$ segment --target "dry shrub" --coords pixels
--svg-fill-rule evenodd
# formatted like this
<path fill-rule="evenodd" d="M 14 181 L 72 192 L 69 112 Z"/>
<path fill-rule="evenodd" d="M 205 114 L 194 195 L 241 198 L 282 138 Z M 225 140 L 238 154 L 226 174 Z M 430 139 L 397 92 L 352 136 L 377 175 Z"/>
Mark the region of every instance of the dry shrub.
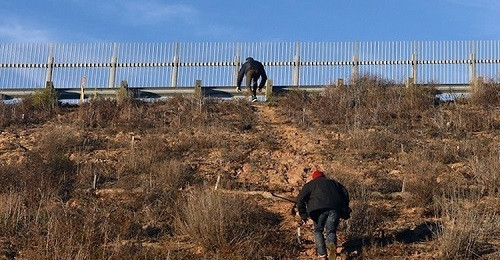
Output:
<path fill-rule="evenodd" d="M 470 95 L 470 101 L 472 104 L 486 109 L 491 108 L 500 107 L 500 83 L 491 82 L 487 82 L 478 86 Z"/>
<path fill-rule="evenodd" d="M 188 186 L 197 182 L 197 180 L 194 169 L 178 160 L 167 160 L 154 164 L 149 171 L 149 176 L 143 176 L 146 177 L 145 183 L 146 182 L 148 187 L 153 189 L 157 188 L 165 190 L 176 190 L 184 188 Z"/>
<path fill-rule="evenodd" d="M 480 153 L 474 156 L 469 160 L 474 178 L 482 188 L 483 192 L 490 195 L 494 196 L 499 194 L 500 180 L 500 150 L 497 146 L 496 150 L 491 151 L 491 153 L 484 155 L 480 154 Z"/>
<path fill-rule="evenodd" d="M 27 221 L 28 216 L 26 210 L 27 210 L 23 202 L 22 194 L 14 192 L 8 191 L 0 194 L 0 237 L 5 236 L 12 236 L 17 235 L 18 227 Z"/>
<path fill-rule="evenodd" d="M 24 193 L 13 193 L 0 195 L 0 228 L 4 225 L 9 229 L 0 229 L 0 235 L 5 235 L 13 239 L 24 257 L 30 259 L 122 259 L 126 256 L 130 259 L 140 259 L 144 256 L 153 256 L 153 252 L 159 252 L 140 243 L 133 245 L 134 241 L 150 242 L 165 236 L 171 236 L 173 231 L 173 214 L 176 208 L 176 192 L 156 190 L 157 191 L 139 194 L 124 201 L 97 197 L 92 193 L 81 193 L 67 203 L 62 203 L 54 197 L 45 197 L 40 199 L 36 205 L 31 205 L 27 203 L 31 198 Z M 178 255 L 173 251 L 172 256 Z"/>
<path fill-rule="evenodd" d="M 437 245 L 440 252 L 442 252 L 444 259 L 476 259 L 483 255 L 495 252 L 499 249 L 490 243 L 500 235 L 500 216 L 495 212 L 479 207 L 479 196 L 465 199 L 471 195 L 463 195 L 459 193 L 453 193 L 440 201 L 437 205 L 437 212 L 442 218 L 443 224 L 437 229 Z"/>
<path fill-rule="evenodd" d="M 319 94 L 309 94 L 298 91 L 293 91 L 278 100 L 278 104 L 282 107 L 286 114 L 295 121 L 303 124 L 313 120 L 325 125 L 334 125 L 347 130 L 393 125 L 405 130 L 412 127 L 421 120 L 421 114 L 433 107 L 436 103 L 435 92 L 432 87 L 424 88 L 404 88 L 386 80 L 371 76 L 366 76 L 360 78 L 351 85 L 338 87 L 329 87 Z"/>
<path fill-rule="evenodd" d="M 446 169 L 442 164 L 429 160 L 422 156 L 419 151 L 407 154 L 403 154 L 400 160 L 403 165 L 403 170 L 411 175 L 405 179 L 405 191 L 410 193 L 411 196 L 408 202 L 409 206 L 429 207 L 433 205 L 434 199 L 442 193 L 442 188 L 437 182 L 438 175 Z"/>
<path fill-rule="evenodd" d="M 11 190 L 23 192 L 32 197 L 27 202 L 36 204 L 42 198 L 52 194 L 63 200 L 69 199 L 73 183 L 76 170 L 75 164 L 71 160 L 69 156 L 75 149 L 80 142 L 80 138 L 66 128 L 56 128 L 44 133 L 38 137 L 39 145 L 30 150 L 26 151 L 26 159 L 14 165 L 7 166 L 3 166 L 5 170 L 0 171 L 0 179 L 5 180 L 0 185 L 5 190 Z"/>
<path fill-rule="evenodd" d="M 349 132 L 350 138 L 346 140 L 346 145 L 351 148 L 356 150 L 362 159 L 386 159 L 399 150 L 399 146 L 396 141 L 391 134 L 383 130 L 375 129 L 373 130 L 375 131 L 357 130 L 350 133 Z"/>
<path fill-rule="evenodd" d="M 33 105 L 34 107 L 39 108 L 44 110 L 53 109 L 58 105 L 58 96 L 56 90 L 53 88 L 45 88 L 42 90 L 36 90 L 34 94 L 28 98 Z"/>
<path fill-rule="evenodd" d="M 84 127 L 88 127 L 92 128 L 97 127 L 116 127 L 124 130 L 129 129 L 140 129 L 149 126 L 149 122 L 143 119 L 144 112 L 141 108 L 140 103 L 132 100 L 120 102 L 116 100 L 102 99 L 97 99 L 79 106 L 78 113 L 78 122 Z"/>
<path fill-rule="evenodd" d="M 59 109 L 58 107 L 48 107 L 36 106 L 30 98 L 27 98 L 19 103 L 13 104 L 5 104 L 2 102 L 0 102 L 0 127 L 5 127 L 13 125 L 21 125 L 38 124 L 43 123 L 51 119 L 58 113 Z"/>
<path fill-rule="evenodd" d="M 115 100 L 98 99 L 81 105 L 78 111 L 78 122 L 85 127 L 100 127 L 131 131 L 146 130 L 154 128 L 166 128 L 173 133 L 196 129 L 202 129 L 208 127 L 215 126 L 222 129 L 239 130 L 239 131 L 248 129 L 257 120 L 249 103 L 238 100 L 225 101 L 209 99 L 205 99 L 198 96 L 190 96 L 176 95 L 164 101 L 159 102 L 147 103 L 131 100 L 119 102 Z"/>
<path fill-rule="evenodd" d="M 295 122 L 302 126 L 307 126 L 310 122 L 311 118 L 309 112 L 313 111 L 315 110 L 310 110 L 311 104 L 316 100 L 315 95 L 307 92 L 303 90 L 294 90 L 287 93 L 283 96 L 277 98 L 276 101 L 277 106 L 284 112 L 286 116 L 290 118 Z"/>
<path fill-rule="evenodd" d="M 456 103 L 441 106 L 439 109 L 435 110 L 426 117 L 425 118 L 423 126 L 427 126 L 434 136 L 439 137 L 449 135 L 456 136 L 461 138 L 465 137 L 472 132 L 486 131 L 498 129 L 500 128 L 500 121 L 497 115 L 499 113 L 493 109 L 484 109 L 479 107 L 475 107 L 468 104 Z"/>
<path fill-rule="evenodd" d="M 258 206 L 239 196 L 207 190 L 195 190 L 187 195 L 183 200 L 184 204 L 180 205 L 180 212 L 178 226 L 180 232 L 186 235 L 193 241 L 199 244 L 209 252 L 236 259 L 261 259 L 265 257 L 273 257 L 281 258 L 285 256 L 292 257 L 297 250 L 292 245 L 291 234 L 285 234 L 277 228 L 277 224 L 281 221 L 280 217 Z"/>
<path fill-rule="evenodd" d="M 359 193 L 359 197 L 351 201 L 350 206 L 352 210 L 350 217 L 347 221 L 342 221 L 339 229 L 345 233 L 347 241 L 357 240 L 361 240 L 361 244 L 370 244 L 377 237 L 378 229 L 384 225 L 385 220 L 388 216 L 384 211 L 370 204 L 370 192 L 366 186 L 362 185 L 357 193 Z M 352 189 L 348 191 L 351 192 Z"/>

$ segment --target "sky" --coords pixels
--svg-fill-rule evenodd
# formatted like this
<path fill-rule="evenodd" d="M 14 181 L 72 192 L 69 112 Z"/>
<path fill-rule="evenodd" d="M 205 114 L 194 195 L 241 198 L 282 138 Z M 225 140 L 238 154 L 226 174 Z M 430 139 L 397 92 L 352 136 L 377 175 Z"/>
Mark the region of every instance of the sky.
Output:
<path fill-rule="evenodd" d="M 285 0 L 255 0 L 249 1 L 227 0 L 79 0 L 0 0 L 0 43 L 97 42 L 297 42 L 380 41 L 417 40 L 500 40 L 500 0 Z"/>

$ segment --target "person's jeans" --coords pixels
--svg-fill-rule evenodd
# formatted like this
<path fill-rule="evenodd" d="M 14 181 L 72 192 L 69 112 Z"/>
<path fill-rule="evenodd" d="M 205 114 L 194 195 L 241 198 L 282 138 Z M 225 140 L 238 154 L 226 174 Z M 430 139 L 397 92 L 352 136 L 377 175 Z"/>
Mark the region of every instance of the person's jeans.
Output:
<path fill-rule="evenodd" d="M 317 222 L 314 220 L 314 234 L 317 252 L 317 254 L 321 256 L 327 254 L 326 250 L 325 239 L 322 231 L 326 231 L 326 244 L 329 246 L 333 244 L 337 245 L 337 240 L 336 233 L 339 222 L 339 215 L 337 211 L 333 210 L 327 210 L 319 215 Z"/>
<path fill-rule="evenodd" d="M 252 98 L 256 98 L 256 93 L 258 84 L 257 83 L 260 76 L 259 71 L 254 69 L 250 70 L 246 73 L 246 86 L 249 92 L 250 91 L 252 94 Z"/>

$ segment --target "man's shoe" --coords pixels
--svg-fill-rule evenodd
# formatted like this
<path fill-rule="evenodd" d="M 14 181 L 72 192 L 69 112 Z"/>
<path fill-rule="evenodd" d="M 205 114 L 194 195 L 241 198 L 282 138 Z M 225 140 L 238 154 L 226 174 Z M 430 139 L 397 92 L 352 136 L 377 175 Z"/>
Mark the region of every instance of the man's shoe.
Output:
<path fill-rule="evenodd" d="M 253 97 L 251 102 L 257 102 L 259 100 L 255 97 Z"/>
<path fill-rule="evenodd" d="M 239 92 L 241 92 L 241 88 L 240 87 L 236 87 L 236 91 Z"/>

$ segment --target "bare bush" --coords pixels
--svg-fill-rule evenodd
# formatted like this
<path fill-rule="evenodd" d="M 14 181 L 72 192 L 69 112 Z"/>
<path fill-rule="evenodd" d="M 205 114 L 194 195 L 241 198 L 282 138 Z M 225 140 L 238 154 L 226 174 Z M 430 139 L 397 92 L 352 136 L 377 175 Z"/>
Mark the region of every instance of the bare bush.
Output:
<path fill-rule="evenodd" d="M 59 108 L 50 106 L 39 106 L 34 104 L 30 98 L 26 98 L 26 99 L 20 102 L 15 104 L 5 104 L 2 102 L 0 102 L 0 127 L 5 127 L 15 125 L 23 125 L 36 124 L 43 123 L 51 119 L 59 112 Z"/>
<path fill-rule="evenodd" d="M 479 106 L 486 109 L 491 108 L 500 107 L 500 83 L 489 82 L 482 84 L 478 85 L 476 89 L 470 95 L 470 100 L 473 105 Z"/>
<path fill-rule="evenodd" d="M 370 240 L 375 239 L 379 229 L 383 226 L 387 215 L 383 213 L 383 211 L 370 204 L 370 193 L 367 186 L 361 186 L 361 189 L 357 192 L 359 197 L 357 199 L 353 200 L 350 207 L 352 208 L 351 217 L 340 225 L 340 230 L 344 232 L 347 240 L 361 240 L 362 244 L 374 242 Z"/>
<path fill-rule="evenodd" d="M 396 85 L 391 82 L 372 76 L 366 76 L 360 78 L 348 86 L 330 87 L 318 95 L 297 91 L 293 92 L 281 98 L 278 102 L 289 116 L 296 122 L 306 123 L 311 117 L 322 124 L 329 125 L 333 124 L 348 130 L 354 129 L 393 125 L 405 129 L 412 127 L 421 120 L 421 115 L 434 106 L 436 102 L 435 93 L 431 87 L 425 88 L 406 88 Z"/>
<path fill-rule="evenodd" d="M 478 183 L 482 188 L 484 192 L 490 195 L 494 196 L 499 194 L 500 180 L 500 150 L 498 147 L 490 153 L 485 155 L 481 155 L 481 154 L 473 156 L 470 160 L 470 164 L 474 175 Z"/>
<path fill-rule="evenodd" d="M 497 213 L 478 207 L 478 197 L 469 200 L 458 192 L 440 200 L 437 206 L 438 214 L 442 217 L 443 223 L 437 230 L 438 247 L 440 252 L 442 252 L 444 259 L 473 259 L 498 250 L 491 242 L 500 235 L 500 217 Z"/>
<path fill-rule="evenodd" d="M 275 215 L 254 204 L 250 203 L 240 196 L 221 193 L 216 191 L 195 190 L 186 196 L 184 204 L 180 206 L 180 211 L 178 227 L 181 232 L 210 252 L 221 254 L 229 254 L 225 257 L 234 256 L 243 259 L 257 259 L 266 256 L 275 256 L 280 258 L 285 254 L 292 257 L 295 250 L 291 243 L 290 236 L 278 230 L 276 226 L 281 220 Z M 277 250 L 285 246 L 285 250 Z"/>
<path fill-rule="evenodd" d="M 391 154 L 395 153 L 399 150 L 399 146 L 396 141 L 391 134 L 383 130 L 374 129 L 374 131 L 356 130 L 350 133 L 350 138 L 346 140 L 346 145 L 351 148 L 357 150 L 362 159 L 387 159 Z"/>

